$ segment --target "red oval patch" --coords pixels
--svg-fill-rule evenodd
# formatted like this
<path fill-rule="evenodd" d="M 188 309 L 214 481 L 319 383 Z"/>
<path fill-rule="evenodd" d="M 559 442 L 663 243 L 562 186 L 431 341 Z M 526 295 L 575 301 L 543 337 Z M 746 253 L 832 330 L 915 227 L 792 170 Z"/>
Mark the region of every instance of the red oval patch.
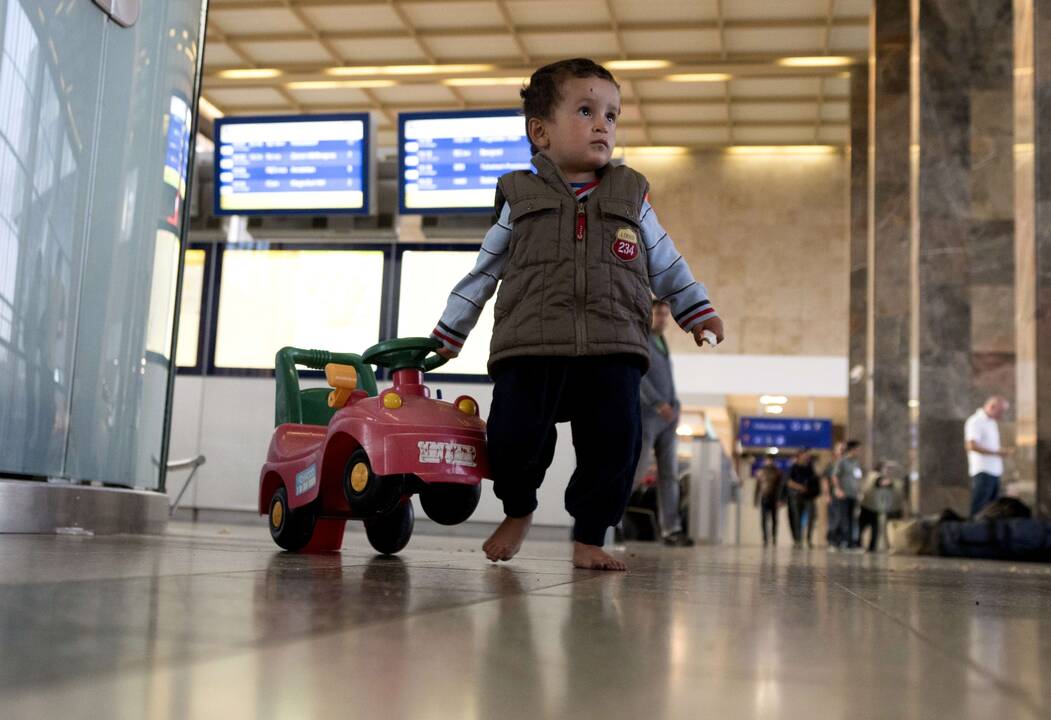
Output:
<path fill-rule="evenodd" d="M 624 261 L 630 261 L 635 259 L 638 255 L 638 247 L 637 243 L 619 239 L 614 239 L 611 250 L 615 256 Z"/>

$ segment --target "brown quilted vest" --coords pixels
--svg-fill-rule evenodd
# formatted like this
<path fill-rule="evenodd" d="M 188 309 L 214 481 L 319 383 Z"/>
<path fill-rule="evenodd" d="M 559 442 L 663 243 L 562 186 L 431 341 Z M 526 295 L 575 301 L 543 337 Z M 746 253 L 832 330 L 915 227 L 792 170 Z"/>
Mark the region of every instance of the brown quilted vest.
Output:
<path fill-rule="evenodd" d="M 648 183 L 642 175 L 625 166 L 607 166 L 600 172 L 600 182 L 585 201 L 578 203 L 573 190 L 554 164 L 542 153 L 532 159 L 537 172 L 517 171 L 503 175 L 498 182 L 497 212 L 508 202 L 513 229 L 508 260 L 494 309 L 495 320 L 489 364 L 490 370 L 501 360 L 521 356 L 579 356 L 623 353 L 637 356 L 643 369 L 648 368 L 651 294 L 639 218 Z"/>

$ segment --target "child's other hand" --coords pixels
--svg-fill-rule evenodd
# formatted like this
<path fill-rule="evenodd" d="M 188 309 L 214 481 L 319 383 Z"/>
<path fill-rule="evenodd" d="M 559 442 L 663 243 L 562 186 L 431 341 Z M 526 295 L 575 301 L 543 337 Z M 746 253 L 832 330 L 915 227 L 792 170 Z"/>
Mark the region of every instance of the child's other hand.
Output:
<path fill-rule="evenodd" d="M 721 343 L 724 339 L 724 328 L 722 319 L 717 316 L 696 325 L 692 328 L 692 332 L 695 342 L 698 346 L 702 346 L 705 341 L 704 332 L 709 331 L 715 335 L 717 344 Z"/>
<path fill-rule="evenodd" d="M 435 353 L 447 359 L 453 359 L 457 357 L 459 353 L 447 348 L 443 347 L 436 350 L 435 349 Z"/>

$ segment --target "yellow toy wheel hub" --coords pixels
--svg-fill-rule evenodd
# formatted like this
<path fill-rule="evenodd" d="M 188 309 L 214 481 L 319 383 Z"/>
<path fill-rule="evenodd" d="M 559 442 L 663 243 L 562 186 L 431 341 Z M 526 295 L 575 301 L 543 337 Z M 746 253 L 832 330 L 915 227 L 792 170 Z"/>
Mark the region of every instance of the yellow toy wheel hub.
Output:
<path fill-rule="evenodd" d="M 367 486 L 369 479 L 369 469 L 365 463 L 359 461 L 353 468 L 351 474 L 351 486 L 355 492 L 361 493 Z"/>

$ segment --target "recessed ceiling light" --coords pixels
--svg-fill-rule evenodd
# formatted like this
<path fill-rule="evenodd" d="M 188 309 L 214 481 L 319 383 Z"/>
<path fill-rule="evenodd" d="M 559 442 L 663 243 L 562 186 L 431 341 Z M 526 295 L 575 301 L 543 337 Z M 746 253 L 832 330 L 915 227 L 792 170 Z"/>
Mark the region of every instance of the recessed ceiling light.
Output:
<path fill-rule="evenodd" d="M 484 77 L 480 78 L 448 78 L 441 81 L 443 85 L 452 86 L 494 86 L 511 85 L 520 86 L 524 85 L 528 82 L 528 78 L 518 77 Z"/>
<path fill-rule="evenodd" d="M 202 95 L 199 96 L 198 109 L 200 113 L 213 120 L 224 116 L 223 112 L 205 97 Z"/>
<path fill-rule="evenodd" d="M 784 407 L 779 405 L 770 405 L 765 407 L 765 413 L 769 414 L 781 415 L 784 411 Z"/>
<path fill-rule="evenodd" d="M 432 64 L 430 65 L 401 65 L 379 66 L 349 66 L 331 67 L 324 70 L 325 74 L 333 76 L 403 75 L 427 75 L 436 74 L 484 72 L 491 71 L 496 67 L 490 64 Z"/>
<path fill-rule="evenodd" d="M 755 145 L 739 145 L 726 147 L 726 153 L 736 155 L 825 155 L 837 153 L 838 147 L 830 145 L 775 145 L 771 146 Z"/>
<path fill-rule="evenodd" d="M 669 60 L 652 59 L 650 60 L 613 60 L 603 63 L 607 68 L 613 70 L 637 70 L 656 69 L 668 67 L 672 64 Z"/>
<path fill-rule="evenodd" d="M 689 148 L 685 146 L 624 146 L 624 153 L 639 155 L 662 155 L 666 156 L 679 155 L 684 155 L 689 153 Z"/>
<path fill-rule="evenodd" d="M 238 68 L 219 71 L 218 76 L 225 79 L 264 79 L 276 77 L 282 75 L 282 70 L 275 68 Z"/>
<path fill-rule="evenodd" d="M 395 80 L 333 80 L 331 81 L 299 81 L 287 83 L 284 87 L 294 90 L 321 90 L 351 88 L 380 88 L 393 86 L 398 84 Z"/>
<path fill-rule="evenodd" d="M 801 57 L 788 57 L 779 59 L 777 63 L 782 66 L 789 67 L 836 67 L 850 65 L 855 63 L 855 59 L 847 56 L 803 56 Z"/>
<path fill-rule="evenodd" d="M 789 399 L 783 395 L 764 395 L 760 397 L 760 403 L 764 405 L 786 405 Z"/>
<path fill-rule="evenodd" d="M 664 80 L 672 82 L 691 82 L 695 83 L 718 82 L 726 81 L 731 79 L 731 75 L 724 73 L 681 73 L 665 76 Z"/>

